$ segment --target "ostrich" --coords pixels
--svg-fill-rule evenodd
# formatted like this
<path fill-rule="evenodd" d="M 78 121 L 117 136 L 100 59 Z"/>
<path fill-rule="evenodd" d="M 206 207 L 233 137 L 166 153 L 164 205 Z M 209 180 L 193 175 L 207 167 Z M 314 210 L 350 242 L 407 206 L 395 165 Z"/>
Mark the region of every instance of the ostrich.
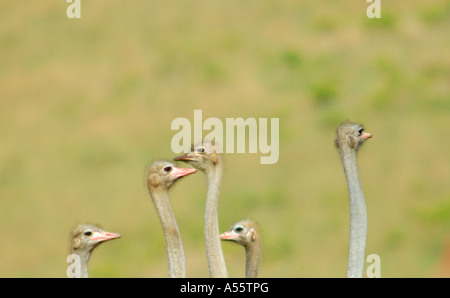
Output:
<path fill-rule="evenodd" d="M 218 203 L 219 191 L 222 175 L 222 158 L 213 144 L 207 142 L 194 146 L 192 152 L 173 158 L 177 161 L 185 161 L 197 169 L 203 171 L 206 177 L 207 187 L 207 194 L 205 211 L 204 226 L 206 249 L 209 271 L 211 278 L 223 278 L 228 277 L 228 275 L 221 245 L 218 218 Z"/>
<path fill-rule="evenodd" d="M 337 130 L 337 137 L 335 143 L 340 152 L 340 155 L 344 170 L 347 184 L 350 201 L 350 235 L 349 256 L 347 277 L 363 277 L 365 250 L 367 231 L 367 216 L 364 196 L 360 177 L 357 164 L 356 155 L 357 151 L 366 139 L 373 137 L 370 133 L 365 132 L 363 127 L 358 124 L 348 122 L 341 125 Z"/>
<path fill-rule="evenodd" d="M 84 278 L 88 278 L 88 264 L 92 251 L 100 244 L 108 240 L 119 238 L 122 236 L 120 234 L 107 232 L 103 230 L 98 226 L 89 224 L 83 224 L 77 226 L 72 233 L 71 238 L 71 242 L 70 253 L 73 254 L 78 255 L 80 259 L 80 273 L 79 277 Z"/>
<path fill-rule="evenodd" d="M 247 220 L 242 220 L 236 223 L 226 232 L 220 235 L 221 240 L 226 240 L 233 241 L 243 246 L 244 246 L 246 254 L 246 278 L 255 278 L 257 277 L 261 254 L 261 247 L 262 243 L 258 225 L 252 220 L 246 219 Z"/>
<path fill-rule="evenodd" d="M 172 163 L 165 161 L 156 161 L 148 168 L 147 175 L 147 186 L 161 223 L 165 239 L 168 259 L 168 267 L 169 277 L 177 278 L 178 277 L 186 277 L 185 259 L 181 236 L 169 201 L 168 190 L 178 179 L 187 175 L 195 173 L 197 170 L 190 168 L 181 168 L 177 167 Z"/>

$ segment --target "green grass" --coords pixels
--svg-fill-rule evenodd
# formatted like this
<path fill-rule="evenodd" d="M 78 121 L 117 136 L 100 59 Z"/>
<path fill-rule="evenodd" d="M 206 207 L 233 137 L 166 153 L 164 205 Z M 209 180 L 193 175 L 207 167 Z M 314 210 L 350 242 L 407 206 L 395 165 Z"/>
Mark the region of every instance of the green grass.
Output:
<path fill-rule="evenodd" d="M 160 225 L 145 186 L 144 168 L 157 158 L 173 159 L 170 124 L 177 116 L 193 120 L 193 109 L 203 109 L 203 118 L 280 117 L 280 159 L 275 165 L 259 165 L 259 154 L 226 154 L 219 209 L 221 230 L 225 230 L 237 220 L 248 217 L 260 222 L 264 243 L 260 277 L 344 277 L 346 272 L 348 247 L 348 201 L 344 175 L 334 143 L 335 129 L 346 118 L 363 123 L 374 136 L 361 150 L 358 156 L 369 216 L 369 232 L 366 254 L 377 253 L 381 258 L 382 277 L 428 277 L 442 274 L 444 246 L 448 241 L 450 177 L 450 79 L 449 0 L 426 2 L 415 0 L 401 3 L 382 2 L 382 20 L 368 19 L 365 14 L 368 3 L 357 1 L 341 6 L 332 1 L 228 1 L 188 2 L 136 1 L 132 3 L 93 1 L 83 2 L 81 20 L 69 20 L 65 14 L 67 3 L 10 1 L 0 4 L 0 153 L 0 232 L 4 240 L 0 248 L 0 277 L 65 277 L 69 232 L 79 222 L 101 223 L 105 229 L 123 234 L 123 238 L 100 246 L 91 259 L 91 277 L 166 277 L 167 271 L 164 241 Z M 188 277 L 208 277 L 203 235 L 205 180 L 199 172 L 181 182 L 171 190 L 171 198 L 186 250 Z M 224 248 L 230 277 L 244 276 L 244 252 L 241 248 L 226 242 Z"/>

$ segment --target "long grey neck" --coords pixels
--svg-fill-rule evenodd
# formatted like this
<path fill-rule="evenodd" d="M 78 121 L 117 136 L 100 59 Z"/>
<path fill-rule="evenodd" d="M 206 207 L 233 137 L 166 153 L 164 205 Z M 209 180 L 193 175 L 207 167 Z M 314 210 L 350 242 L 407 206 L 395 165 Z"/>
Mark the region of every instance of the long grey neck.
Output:
<path fill-rule="evenodd" d="M 152 193 L 152 198 L 158 215 L 160 219 L 165 239 L 168 259 L 168 267 L 169 277 L 176 278 L 182 278 L 186 277 L 185 258 L 181 237 L 175 217 L 171 207 L 167 190 L 159 190 Z"/>
<path fill-rule="evenodd" d="M 88 272 L 88 265 L 91 254 L 92 251 L 80 250 L 71 250 L 71 253 L 74 254 L 78 255 L 80 258 L 80 278 L 87 278 L 89 277 Z"/>
<path fill-rule="evenodd" d="M 259 266 L 261 254 L 261 242 L 258 238 L 255 241 L 245 247 L 246 255 L 246 278 L 257 278 Z"/>
<path fill-rule="evenodd" d="M 205 237 L 207 257 L 210 275 L 213 278 L 224 278 L 228 277 L 225 261 L 221 244 L 218 217 L 218 203 L 219 191 L 222 175 L 222 168 L 221 159 L 219 158 L 218 162 L 213 168 L 205 170 L 207 185 L 207 195 L 205 213 Z"/>
<path fill-rule="evenodd" d="M 361 182 L 356 159 L 356 151 L 346 146 L 342 146 L 340 151 L 342 163 L 344 168 L 350 201 L 350 235 L 349 258 L 347 274 L 347 277 L 363 277 L 363 273 L 365 258 L 365 249 L 367 233 L 367 215 L 365 201 Z"/>

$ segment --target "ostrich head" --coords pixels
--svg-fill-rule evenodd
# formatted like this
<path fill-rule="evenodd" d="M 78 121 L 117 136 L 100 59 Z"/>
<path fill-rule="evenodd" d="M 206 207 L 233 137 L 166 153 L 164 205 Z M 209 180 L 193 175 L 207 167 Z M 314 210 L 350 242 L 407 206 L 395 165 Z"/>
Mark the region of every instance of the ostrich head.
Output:
<path fill-rule="evenodd" d="M 180 156 L 175 157 L 174 160 L 187 162 L 195 168 L 204 171 L 208 169 L 213 168 L 219 163 L 221 157 L 215 145 L 209 142 L 205 142 L 192 147 L 191 152 Z"/>
<path fill-rule="evenodd" d="M 258 234 L 258 227 L 253 221 L 249 220 L 243 220 L 236 223 L 226 232 L 220 235 L 220 239 L 225 240 L 233 241 L 243 246 L 248 246 L 253 242 L 257 240 Z"/>
<path fill-rule="evenodd" d="M 166 161 L 155 161 L 148 169 L 147 175 L 148 183 L 149 187 L 153 189 L 161 188 L 169 188 L 180 178 L 196 172 L 198 171 L 196 169 L 188 168 L 179 168 L 174 164 L 170 162 Z"/>
<path fill-rule="evenodd" d="M 87 252 L 91 252 L 96 246 L 105 241 L 113 239 L 120 238 L 121 236 L 120 234 L 107 232 L 103 230 L 99 227 L 95 225 L 84 224 L 78 226 L 72 233 L 71 250 L 73 253 L 81 251 Z"/>
<path fill-rule="evenodd" d="M 372 137 L 372 134 L 368 133 L 364 131 L 364 127 L 362 125 L 350 122 L 347 122 L 339 126 L 337 130 L 337 137 L 335 141 L 336 148 L 342 148 L 346 146 L 356 151 L 357 151 L 364 142 L 366 140 Z"/>

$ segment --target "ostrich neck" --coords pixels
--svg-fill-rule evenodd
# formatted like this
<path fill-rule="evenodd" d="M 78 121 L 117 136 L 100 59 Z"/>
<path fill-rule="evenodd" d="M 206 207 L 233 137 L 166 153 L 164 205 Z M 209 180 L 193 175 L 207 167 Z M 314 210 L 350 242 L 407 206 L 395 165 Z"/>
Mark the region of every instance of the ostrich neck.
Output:
<path fill-rule="evenodd" d="M 364 196 L 361 182 L 356 159 L 356 151 L 344 145 L 340 152 L 345 173 L 350 201 L 350 236 L 349 257 L 347 277 L 362 277 L 363 275 L 365 252 L 365 248 L 367 232 L 367 216 Z"/>
<path fill-rule="evenodd" d="M 222 166 L 220 158 L 215 167 L 207 168 L 205 172 L 207 183 L 207 195 L 205 213 L 205 237 L 207 257 L 210 275 L 212 278 L 221 278 L 228 277 L 225 261 L 221 244 L 218 217 L 218 203 L 219 191 L 222 175 Z"/>
<path fill-rule="evenodd" d="M 71 253 L 74 254 L 78 255 L 80 258 L 80 278 L 88 278 L 88 265 L 91 254 L 92 251 L 88 251 L 84 250 L 83 251 L 71 250 Z"/>
<path fill-rule="evenodd" d="M 261 254 L 261 243 L 258 237 L 255 241 L 245 247 L 246 255 L 246 277 L 249 278 L 255 278 L 257 277 L 260 260 Z"/>
<path fill-rule="evenodd" d="M 155 191 L 151 191 L 153 201 L 158 215 L 160 219 L 165 239 L 168 259 L 168 265 L 169 277 L 179 278 L 182 277 L 186 277 L 185 260 L 184 252 L 181 238 L 174 214 L 171 207 L 167 190 L 159 189 Z"/>

